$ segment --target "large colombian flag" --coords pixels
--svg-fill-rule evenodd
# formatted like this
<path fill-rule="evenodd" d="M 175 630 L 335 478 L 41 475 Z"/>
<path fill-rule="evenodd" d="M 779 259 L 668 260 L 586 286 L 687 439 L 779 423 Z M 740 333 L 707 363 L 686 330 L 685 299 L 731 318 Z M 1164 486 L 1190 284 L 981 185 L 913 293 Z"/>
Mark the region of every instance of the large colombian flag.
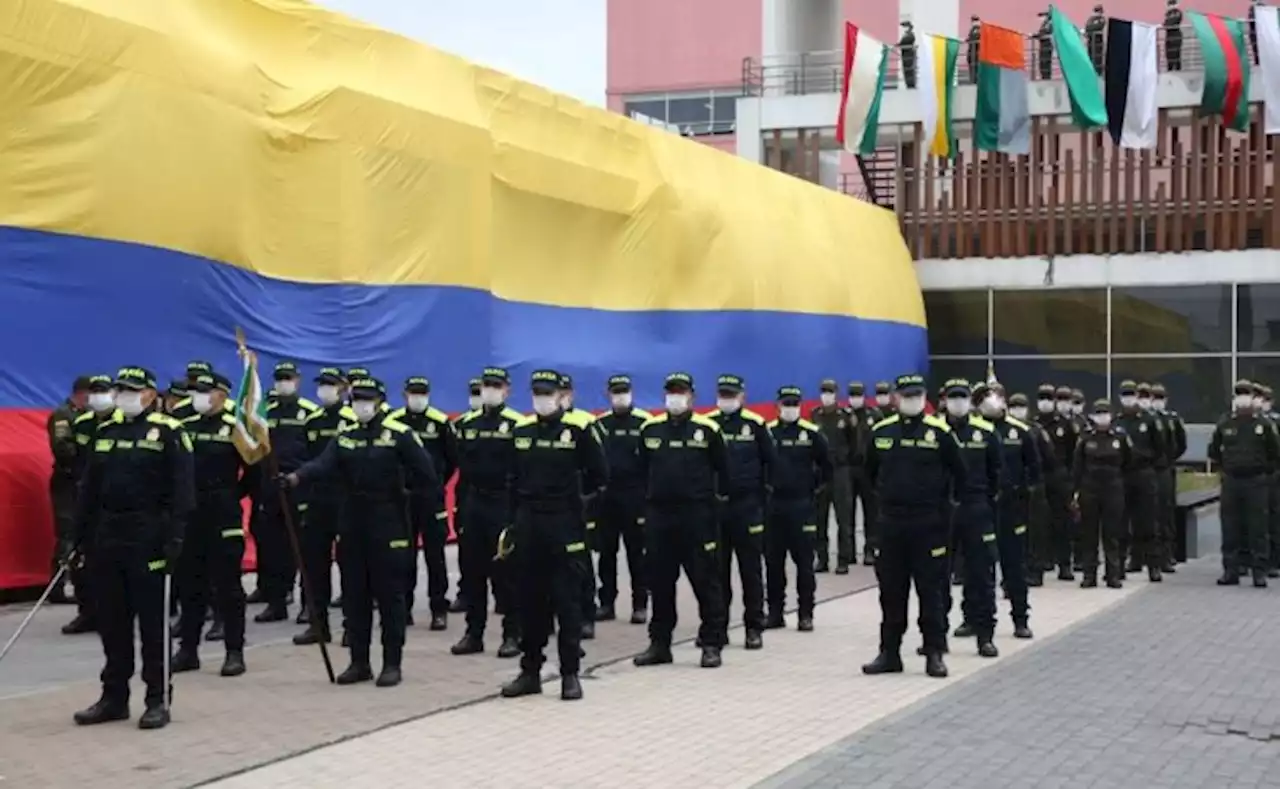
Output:
<path fill-rule="evenodd" d="M 640 404 L 657 405 L 664 373 L 681 368 L 695 375 L 704 404 L 717 373 L 742 374 L 754 401 L 768 403 L 782 383 L 814 388 L 826 376 L 873 382 L 926 366 L 924 311 L 909 255 L 891 213 L 466 62 L 296 0 L 25 0 L 0 9 L 0 330 L 7 339 L 1 367 L 0 544 L 23 538 L 17 561 L 41 574 L 47 569 L 47 453 L 42 419 L 78 375 L 136 363 L 176 376 L 190 358 L 208 359 L 225 372 L 238 371 L 234 327 L 243 326 L 264 368 L 287 356 L 313 374 L 321 364 L 366 365 L 394 389 L 410 374 L 431 377 L 434 405 L 454 412 L 466 406 L 466 382 L 488 363 L 507 366 L 517 382 L 512 405 L 528 408 L 523 381 L 533 368 L 550 366 L 575 375 L 584 407 L 602 407 L 605 377 L 624 370 L 636 379 Z M 13 568 L 0 566 L 0 586 L 13 582 Z"/>

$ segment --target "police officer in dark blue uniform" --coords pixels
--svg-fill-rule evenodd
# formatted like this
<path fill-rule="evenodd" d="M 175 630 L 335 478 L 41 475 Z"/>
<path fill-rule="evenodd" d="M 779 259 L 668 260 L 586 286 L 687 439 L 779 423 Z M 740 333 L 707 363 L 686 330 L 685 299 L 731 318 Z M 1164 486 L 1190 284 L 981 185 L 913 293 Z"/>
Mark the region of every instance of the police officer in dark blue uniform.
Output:
<path fill-rule="evenodd" d="M 585 567 L 580 556 L 587 552 L 584 511 L 605 487 L 607 476 L 602 448 L 590 426 L 566 418 L 558 392 L 560 377 L 554 370 L 538 370 L 531 375 L 534 415 L 520 419 L 513 431 L 514 455 L 511 471 L 515 518 L 506 541 L 513 545 L 510 559 L 516 570 L 523 652 L 520 675 L 501 689 L 505 698 L 541 693 L 541 671 L 552 612 L 558 624 L 558 649 L 561 679 L 561 698 L 568 701 L 583 698 L 579 675 L 582 622 L 581 589 Z"/>
<path fill-rule="evenodd" d="M 771 474 L 772 485 L 765 532 L 766 550 L 768 613 L 765 626 L 768 630 L 785 627 L 784 615 L 787 582 L 786 561 L 789 555 L 796 567 L 798 607 L 798 631 L 812 631 L 816 586 L 814 556 L 819 527 L 814 523 L 815 503 L 823 486 L 830 484 L 835 473 L 826 439 L 817 424 L 801 418 L 802 390 L 797 386 L 782 386 L 778 391 L 779 419 L 767 424 L 776 449 Z"/>
<path fill-rule="evenodd" d="M 428 491 L 440 485 L 430 457 L 413 431 L 382 408 L 387 390 L 377 378 L 352 379 L 350 389 L 356 424 L 346 425 L 320 456 L 280 479 L 288 488 L 309 483 L 335 482 L 343 486 L 344 501 L 340 559 L 344 586 L 344 607 L 352 664 L 336 678 L 339 685 L 353 684 L 373 679 L 370 654 L 373 607 L 376 600 L 382 628 L 383 666 L 376 683 L 381 688 L 400 684 L 406 615 L 405 590 L 409 562 L 414 559 L 412 525 L 408 518 L 407 491 Z"/>
<path fill-rule="evenodd" d="M 459 466 L 457 480 L 454 491 L 454 520 L 455 532 L 458 536 L 457 540 L 459 575 L 454 599 L 449 608 L 449 613 L 464 613 L 468 610 L 464 594 L 467 587 L 466 569 L 471 563 L 464 556 L 466 547 L 460 538 L 461 526 L 463 519 L 463 506 L 467 497 L 463 469 Z M 469 413 L 482 409 L 482 382 L 480 378 L 471 378 L 469 384 L 468 409 L 452 420 L 456 436 L 461 434 L 457 427 Z"/>
<path fill-rule="evenodd" d="M 177 421 L 158 412 L 155 374 L 143 367 L 125 367 L 116 374 L 116 410 L 97 427 L 77 504 L 77 541 L 92 538 L 90 571 L 98 608 L 98 628 L 107 661 L 101 674 L 102 696 L 97 703 L 75 714 L 76 724 L 89 725 L 129 718 L 129 682 L 134 672 L 134 623 L 136 619 L 141 642 L 142 676 L 146 686 L 146 709 L 138 722 L 141 729 L 163 728 L 170 721 L 166 700 L 169 682 L 165 674 L 165 575 L 172 571 L 181 553 L 185 526 L 195 506 L 192 442 Z"/>
<path fill-rule="evenodd" d="M 717 422 L 693 412 L 694 381 L 688 373 L 679 372 L 668 375 L 664 381 L 666 410 L 641 426 L 640 471 L 647 480 L 646 555 L 653 600 L 653 613 L 649 628 L 650 646 L 633 660 L 638 667 L 672 663 L 671 636 L 677 623 L 676 586 L 682 567 L 698 599 L 703 668 L 719 668 L 727 617 L 719 579 L 717 503 L 728 498 L 721 494 L 727 487 L 728 465 L 726 448 Z"/>
<path fill-rule="evenodd" d="M 959 445 L 950 426 L 940 417 L 925 414 L 925 381 L 920 375 L 910 374 L 896 378 L 897 412 L 874 426 L 866 470 L 878 493 L 881 542 L 877 561 L 882 617 L 879 655 L 861 669 L 867 675 L 903 672 L 900 648 L 907 625 L 909 589 L 914 581 L 920 605 L 919 621 L 924 641 L 927 674 L 934 677 L 945 677 L 946 628 L 944 594 L 949 536 L 947 517 L 953 492 L 965 489 L 966 471 Z"/>
<path fill-rule="evenodd" d="M 592 555 L 598 548 L 596 536 L 598 521 L 598 500 L 593 499 L 590 505 L 585 508 L 587 551 L 580 557 L 583 564 L 582 586 L 580 596 L 582 607 L 582 640 L 595 639 L 596 605 L 596 574 Z M 564 420 L 587 430 L 589 434 L 601 442 L 602 436 L 593 414 L 574 406 L 574 386 L 572 376 L 565 373 L 559 373 L 558 396 Z"/>
<path fill-rule="evenodd" d="M 728 452 L 728 504 L 720 509 L 720 584 L 724 594 L 726 610 L 732 603 L 732 563 L 736 555 L 743 596 L 743 620 L 746 633 L 744 644 L 747 650 L 759 649 L 763 646 L 762 635 L 765 625 L 763 565 L 765 534 L 765 509 L 771 483 L 770 479 L 774 458 L 774 445 L 764 418 L 744 407 L 745 383 L 739 375 L 725 374 L 717 380 L 717 409 L 707 415 L 718 424 Z M 722 640 L 727 643 L 727 631 Z"/>
<path fill-rule="evenodd" d="M 638 455 L 640 428 L 652 415 L 634 406 L 631 379 L 626 375 L 614 375 L 609 378 L 607 385 L 611 409 L 597 420 L 604 445 L 609 473 L 609 484 L 600 501 L 598 533 L 599 561 L 599 605 L 596 621 L 608 621 L 616 618 L 615 601 L 618 594 L 617 562 L 619 545 L 624 543 L 631 588 L 631 624 L 644 624 L 647 620 L 647 594 L 644 565 L 644 509 L 645 481 L 640 473 Z"/>

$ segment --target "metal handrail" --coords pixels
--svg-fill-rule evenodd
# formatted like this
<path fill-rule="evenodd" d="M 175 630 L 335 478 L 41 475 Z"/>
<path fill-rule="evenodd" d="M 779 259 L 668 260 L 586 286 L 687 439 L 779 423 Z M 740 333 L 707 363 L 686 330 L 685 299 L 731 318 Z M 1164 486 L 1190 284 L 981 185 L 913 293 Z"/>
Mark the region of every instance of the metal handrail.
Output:
<path fill-rule="evenodd" d="M 782 55 L 744 58 L 742 68 L 743 95 L 747 96 L 794 95 L 839 92 L 843 89 L 843 50 L 828 50 Z M 1203 54 L 1198 40 L 1188 24 L 1178 28 L 1159 28 L 1157 33 L 1159 54 L 1157 67 L 1161 72 L 1202 71 L 1204 64 Z M 1042 66 L 1042 38 L 1037 34 L 1024 36 L 1028 76 L 1033 80 L 1055 80 L 1063 78 L 1055 48 L 1051 48 L 1046 70 Z M 914 75 L 904 73 L 901 46 L 893 45 L 890 50 L 885 89 L 914 88 Z M 976 53 L 971 45 L 962 42 L 957 67 L 957 81 L 962 85 L 976 82 Z M 1250 52 L 1256 59 L 1256 50 L 1251 41 Z"/>

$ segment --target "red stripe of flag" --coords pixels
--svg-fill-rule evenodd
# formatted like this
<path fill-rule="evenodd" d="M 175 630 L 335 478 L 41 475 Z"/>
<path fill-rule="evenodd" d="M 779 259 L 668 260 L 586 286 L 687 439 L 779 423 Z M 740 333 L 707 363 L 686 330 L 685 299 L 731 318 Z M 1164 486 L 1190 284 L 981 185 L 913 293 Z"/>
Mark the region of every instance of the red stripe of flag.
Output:
<path fill-rule="evenodd" d="M 858 29 L 852 22 L 845 22 L 845 38 L 842 91 L 837 122 L 836 141 L 843 146 L 845 142 L 845 136 L 846 122 L 845 117 L 849 96 L 849 80 L 854 61 Z"/>
<path fill-rule="evenodd" d="M 1224 54 L 1227 76 L 1227 83 L 1222 114 L 1224 125 L 1231 126 L 1234 122 L 1243 88 L 1243 73 L 1241 69 L 1241 54 L 1238 50 L 1235 39 L 1221 17 L 1205 13 L 1206 20 L 1213 31 Z"/>

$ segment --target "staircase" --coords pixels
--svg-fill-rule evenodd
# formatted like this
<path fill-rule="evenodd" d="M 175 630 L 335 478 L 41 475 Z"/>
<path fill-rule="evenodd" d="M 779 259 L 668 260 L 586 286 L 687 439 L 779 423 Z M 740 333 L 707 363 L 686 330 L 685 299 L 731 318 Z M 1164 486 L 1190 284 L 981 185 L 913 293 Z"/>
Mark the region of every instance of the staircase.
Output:
<path fill-rule="evenodd" d="M 896 200 L 896 172 L 898 165 L 896 148 L 878 148 L 869 156 L 856 155 L 855 158 L 870 201 L 875 205 L 892 210 Z"/>

